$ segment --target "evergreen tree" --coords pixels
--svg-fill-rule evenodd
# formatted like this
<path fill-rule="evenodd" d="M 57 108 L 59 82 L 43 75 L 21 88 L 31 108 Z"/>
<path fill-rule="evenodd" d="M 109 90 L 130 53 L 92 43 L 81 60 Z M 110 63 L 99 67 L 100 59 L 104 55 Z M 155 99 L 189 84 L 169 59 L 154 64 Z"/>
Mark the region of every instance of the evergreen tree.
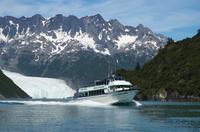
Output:
<path fill-rule="evenodd" d="M 174 40 L 172 38 L 168 38 L 167 43 L 168 44 L 174 43 Z"/>
<path fill-rule="evenodd" d="M 136 65 L 135 70 L 139 70 L 140 68 L 140 66 L 139 61 Z"/>
<path fill-rule="evenodd" d="M 200 29 L 198 29 L 197 32 L 198 36 L 200 33 Z"/>

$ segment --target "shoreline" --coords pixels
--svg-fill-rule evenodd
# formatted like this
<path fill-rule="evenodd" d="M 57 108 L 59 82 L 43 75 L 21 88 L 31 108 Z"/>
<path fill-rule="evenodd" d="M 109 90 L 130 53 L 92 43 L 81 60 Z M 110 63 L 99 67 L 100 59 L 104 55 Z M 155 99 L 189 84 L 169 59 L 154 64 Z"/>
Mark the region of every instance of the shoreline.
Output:
<path fill-rule="evenodd" d="M 135 99 L 133 100 L 140 101 L 154 101 L 167 102 L 200 102 L 200 98 L 192 98 L 188 99 L 180 98 L 171 98 L 169 99 Z"/>

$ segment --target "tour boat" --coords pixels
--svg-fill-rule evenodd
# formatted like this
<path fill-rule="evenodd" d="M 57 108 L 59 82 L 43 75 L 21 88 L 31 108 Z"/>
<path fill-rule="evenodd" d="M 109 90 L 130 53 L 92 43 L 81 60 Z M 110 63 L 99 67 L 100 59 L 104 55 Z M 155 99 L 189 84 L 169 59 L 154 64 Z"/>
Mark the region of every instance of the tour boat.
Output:
<path fill-rule="evenodd" d="M 113 76 L 106 79 L 102 80 L 95 81 L 95 83 L 93 86 L 78 88 L 74 96 L 74 100 L 89 100 L 100 103 L 106 104 L 110 104 L 127 103 L 132 102 L 132 100 L 138 92 L 139 91 L 138 87 L 133 85 L 129 82 L 122 79 L 122 77 L 114 76 L 113 74 Z"/>

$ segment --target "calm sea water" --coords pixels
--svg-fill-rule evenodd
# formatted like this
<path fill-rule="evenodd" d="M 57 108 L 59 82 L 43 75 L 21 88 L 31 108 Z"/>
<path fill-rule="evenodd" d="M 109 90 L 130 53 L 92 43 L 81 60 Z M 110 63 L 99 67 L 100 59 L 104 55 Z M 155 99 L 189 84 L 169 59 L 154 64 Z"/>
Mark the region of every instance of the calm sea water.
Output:
<path fill-rule="evenodd" d="M 126 106 L 107 106 L 95 104 L 94 105 L 90 105 L 91 102 L 84 102 L 85 105 L 78 104 L 68 103 L 61 101 L 22 101 L 14 102 L 0 101 L 0 132 L 7 132 L 68 132 L 72 131 L 79 132 L 104 132 L 106 131 L 113 132 L 127 131 L 136 132 L 200 132 L 200 103 L 191 103 L 149 102 L 141 102 L 143 106 L 137 106 L 133 104 Z"/>

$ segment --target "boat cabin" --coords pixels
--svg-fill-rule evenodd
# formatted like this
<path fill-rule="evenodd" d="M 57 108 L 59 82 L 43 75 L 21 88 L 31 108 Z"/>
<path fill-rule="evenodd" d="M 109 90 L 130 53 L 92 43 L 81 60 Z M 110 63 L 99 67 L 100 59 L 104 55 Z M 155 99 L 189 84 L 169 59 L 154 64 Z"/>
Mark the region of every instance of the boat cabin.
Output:
<path fill-rule="evenodd" d="M 127 91 L 135 89 L 130 82 L 125 81 L 122 77 L 114 76 L 108 78 L 103 80 L 99 80 L 95 81 L 95 85 L 94 86 L 79 88 L 76 93 L 74 97 L 85 97 L 101 95 L 106 94 L 113 92 L 118 92 Z"/>
<path fill-rule="evenodd" d="M 108 85 L 109 82 L 119 80 L 125 80 L 120 76 L 116 76 L 114 75 L 110 77 L 103 80 L 98 80 L 94 81 L 95 85 Z"/>

